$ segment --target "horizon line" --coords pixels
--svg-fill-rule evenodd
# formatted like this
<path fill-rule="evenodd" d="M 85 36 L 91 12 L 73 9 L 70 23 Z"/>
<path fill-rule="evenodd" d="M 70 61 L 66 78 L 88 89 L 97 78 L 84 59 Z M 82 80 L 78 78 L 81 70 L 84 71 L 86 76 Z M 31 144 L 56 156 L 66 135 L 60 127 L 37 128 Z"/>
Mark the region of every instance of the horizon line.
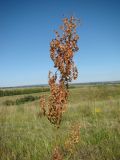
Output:
<path fill-rule="evenodd" d="M 22 88 L 33 87 L 38 87 L 42 86 L 40 87 L 45 86 L 49 86 L 48 83 L 43 83 L 45 84 L 35 84 L 27 85 L 23 85 L 9 86 L 2 86 L 4 87 L 0 86 L 0 89 L 11 88 L 20 88 L 24 87 Z M 110 83 L 108 84 L 112 83 L 110 84 L 115 83 L 120 83 L 120 80 L 117 80 L 113 81 L 99 81 L 85 82 L 78 82 L 74 83 L 74 82 L 68 84 L 73 85 L 86 84 L 92 84 L 99 83 L 97 84 L 106 83 Z"/>

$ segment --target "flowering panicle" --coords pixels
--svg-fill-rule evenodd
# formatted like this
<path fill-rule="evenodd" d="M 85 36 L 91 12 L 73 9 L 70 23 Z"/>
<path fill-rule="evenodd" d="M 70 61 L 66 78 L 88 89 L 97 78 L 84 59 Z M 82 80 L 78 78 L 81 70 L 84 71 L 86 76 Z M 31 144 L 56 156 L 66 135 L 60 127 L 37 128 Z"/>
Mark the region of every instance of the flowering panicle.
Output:
<path fill-rule="evenodd" d="M 51 93 L 49 97 L 48 111 L 48 115 L 47 115 L 50 122 L 59 126 L 60 122 L 61 122 L 62 114 L 65 111 L 67 103 L 68 93 L 68 92 L 65 86 L 64 87 L 64 83 L 62 79 L 59 83 L 56 83 L 56 79 L 55 76 L 50 76 L 49 74 L 49 79 L 50 93 Z"/>
<path fill-rule="evenodd" d="M 79 37 L 76 33 L 77 21 L 74 17 L 70 17 L 70 19 L 66 18 L 63 19 L 63 25 L 59 28 L 62 30 L 63 34 L 61 36 L 56 30 L 55 35 L 56 33 L 56 38 L 51 41 L 50 46 L 50 56 L 54 63 L 54 67 L 58 69 L 57 70 L 56 73 L 52 75 L 50 71 L 48 76 L 49 80 L 50 94 L 48 101 L 48 104 L 45 103 L 45 100 L 43 96 L 40 101 L 41 105 L 41 109 L 44 115 L 47 116 L 47 117 L 50 122 L 58 127 L 59 127 L 62 117 L 63 112 L 66 110 L 67 102 L 69 93 L 68 90 L 68 82 L 70 82 L 73 80 L 71 79 L 76 79 L 78 75 L 78 72 L 73 60 L 73 57 L 74 55 L 79 49 L 77 45 L 77 40 L 78 42 Z M 60 75 L 59 77 L 58 75 L 58 70 Z"/>
<path fill-rule="evenodd" d="M 63 159 L 62 155 L 58 146 L 56 148 L 55 146 L 52 156 L 52 160 L 63 160 Z"/>
<path fill-rule="evenodd" d="M 41 109 L 44 116 L 46 115 L 46 110 L 45 105 L 46 107 L 45 98 L 44 96 L 41 96 L 40 101 Z"/>
<path fill-rule="evenodd" d="M 78 74 L 78 72 L 73 60 L 73 57 L 76 51 L 80 50 L 79 49 L 77 45 L 77 40 L 78 42 L 79 37 L 76 33 L 77 20 L 73 17 L 69 18 L 71 19 L 65 18 L 63 20 L 63 26 L 60 27 L 60 28 L 63 32 L 62 37 L 57 31 L 56 34 L 56 38 L 51 41 L 50 46 L 50 53 L 51 59 L 52 59 L 54 63 L 54 67 L 58 69 L 59 70 L 61 75 L 61 79 L 62 79 L 67 83 L 72 81 L 72 79 L 76 79 Z"/>
<path fill-rule="evenodd" d="M 72 126 L 70 132 L 70 133 L 67 140 L 65 142 L 65 149 L 71 153 L 73 153 L 73 152 L 75 148 L 75 146 L 78 142 L 79 144 L 80 136 L 80 125 L 78 124 L 76 124 Z"/>

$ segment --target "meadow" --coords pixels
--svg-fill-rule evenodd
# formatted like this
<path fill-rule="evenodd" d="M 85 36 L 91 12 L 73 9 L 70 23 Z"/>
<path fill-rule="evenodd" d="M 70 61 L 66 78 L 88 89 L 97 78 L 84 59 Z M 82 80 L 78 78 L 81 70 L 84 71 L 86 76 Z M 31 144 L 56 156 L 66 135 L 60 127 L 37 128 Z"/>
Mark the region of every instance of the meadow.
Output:
<path fill-rule="evenodd" d="M 8 105 L 6 105 L 5 101 L 12 101 L 16 102 L 16 99 L 22 99 L 27 96 L 38 97 L 44 94 L 47 98 L 49 94 L 49 89 L 39 92 L 38 89 L 33 89 L 34 91 L 27 89 L 31 92 L 26 92 L 19 91 L 12 95 L 13 91 L 9 91 L 9 96 L 1 94 L 0 101 L 0 160 L 50 160 L 52 155 L 53 148 L 57 145 L 60 146 L 62 154 L 63 154 L 64 160 L 120 160 L 120 84 L 106 84 L 104 85 L 100 84 L 98 85 L 84 85 L 72 87 L 69 90 L 70 97 L 69 95 L 68 107 L 66 111 L 63 115 L 62 123 L 58 130 L 53 126 L 50 123 L 45 117 L 40 114 L 40 107 L 39 98 L 37 98 L 32 101 L 27 101 L 18 105 L 17 103 Z M 65 141 L 69 134 L 71 126 L 76 123 L 79 123 L 80 127 L 80 138 L 79 142 L 75 147 L 74 154 L 67 154 L 64 148 Z"/>

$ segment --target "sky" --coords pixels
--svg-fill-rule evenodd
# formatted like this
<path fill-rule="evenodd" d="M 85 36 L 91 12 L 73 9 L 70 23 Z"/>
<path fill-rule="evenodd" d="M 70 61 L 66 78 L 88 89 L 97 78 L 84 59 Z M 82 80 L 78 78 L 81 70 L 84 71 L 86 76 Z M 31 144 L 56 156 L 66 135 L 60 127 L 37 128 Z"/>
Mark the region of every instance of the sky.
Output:
<path fill-rule="evenodd" d="M 86 82 L 115 81 L 120 79 L 120 0 L 52 0 L 0 0 L 0 87 L 15 86 L 29 85 L 44 84 L 48 84 L 48 71 L 53 69 L 53 63 L 50 57 L 50 41 L 55 38 L 54 29 L 59 31 L 59 27 L 62 23 L 62 19 L 65 17 L 76 16 L 74 17 L 80 18 L 80 25 L 77 29 L 77 32 L 80 37 L 78 44 L 79 50 L 75 55 L 74 59 L 78 69 L 79 73 L 78 79 L 73 83 Z"/>

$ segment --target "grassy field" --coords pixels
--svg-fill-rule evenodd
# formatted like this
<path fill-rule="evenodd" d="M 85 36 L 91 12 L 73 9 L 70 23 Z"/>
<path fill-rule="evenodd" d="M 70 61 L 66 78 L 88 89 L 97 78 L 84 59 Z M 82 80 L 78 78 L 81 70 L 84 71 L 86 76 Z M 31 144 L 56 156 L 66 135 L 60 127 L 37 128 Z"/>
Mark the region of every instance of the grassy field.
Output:
<path fill-rule="evenodd" d="M 15 100 L 18 98 L 22 98 L 28 94 L 20 95 L 8 96 L 0 97 L 0 160 L 50 160 L 51 158 L 53 148 L 57 145 L 60 147 L 64 158 L 64 160 L 120 160 L 120 85 L 118 84 L 108 85 L 89 85 L 79 86 L 70 89 L 70 96 L 68 104 L 68 110 L 64 113 L 62 121 L 61 126 L 57 131 L 49 122 L 44 116 L 38 116 L 40 108 L 39 103 L 39 99 L 32 102 L 28 102 L 20 105 L 15 105 L 7 106 L 3 103 L 7 100 Z M 80 140 L 75 149 L 74 154 L 68 154 L 64 151 L 64 147 L 65 139 L 68 137 L 71 125 L 79 122 L 80 126 Z M 36 96 L 41 96 L 42 92 L 38 93 L 29 94 L 29 95 Z M 49 92 L 42 93 L 47 97 L 49 94 Z"/>

